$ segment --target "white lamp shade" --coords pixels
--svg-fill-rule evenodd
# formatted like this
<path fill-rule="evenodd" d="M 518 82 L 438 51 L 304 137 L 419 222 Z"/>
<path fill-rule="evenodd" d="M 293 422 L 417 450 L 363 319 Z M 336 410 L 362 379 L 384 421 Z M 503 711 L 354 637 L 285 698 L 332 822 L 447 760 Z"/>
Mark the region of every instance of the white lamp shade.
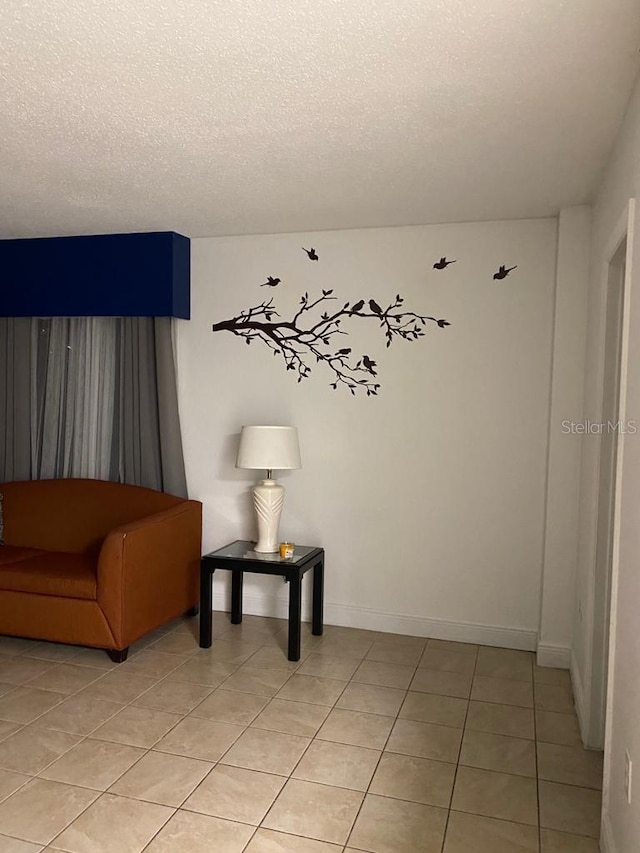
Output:
<path fill-rule="evenodd" d="M 282 470 L 298 469 L 302 467 L 301 462 L 297 428 L 290 426 L 242 426 L 236 467 L 247 469 Z"/>

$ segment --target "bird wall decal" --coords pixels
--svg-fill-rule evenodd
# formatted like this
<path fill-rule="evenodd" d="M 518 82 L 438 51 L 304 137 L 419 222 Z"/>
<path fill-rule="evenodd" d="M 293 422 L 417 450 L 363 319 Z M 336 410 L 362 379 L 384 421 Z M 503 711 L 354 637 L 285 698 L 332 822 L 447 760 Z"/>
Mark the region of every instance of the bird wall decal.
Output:
<path fill-rule="evenodd" d="M 362 360 L 362 362 L 366 370 L 370 373 L 375 376 L 376 374 L 375 368 L 377 365 L 377 363 L 371 359 L 368 355 L 364 354 Z"/>
<path fill-rule="evenodd" d="M 499 269 L 493 276 L 493 280 L 502 280 L 506 278 L 512 270 L 516 269 L 517 265 L 506 269 L 506 265 L 500 265 Z"/>
<path fill-rule="evenodd" d="M 346 301 L 339 307 L 331 305 L 338 300 L 333 288 L 322 288 L 319 296 L 305 291 L 289 318 L 280 316 L 271 297 L 227 319 L 213 324 L 212 332 L 227 331 L 240 338 L 248 345 L 258 340 L 274 354 L 283 359 L 286 370 L 294 373 L 298 382 L 308 378 L 311 372 L 310 362 L 322 365 L 334 376 L 330 388 L 346 387 L 352 395 L 362 392 L 369 396 L 377 396 L 381 386 L 377 379 L 377 363 L 368 353 L 357 358 L 349 346 L 337 346 L 348 333 L 343 322 L 357 316 L 362 321 L 373 320 L 382 331 L 387 349 L 395 339 L 411 342 L 424 337 L 427 323 L 443 329 L 450 323 L 446 320 L 404 309 L 404 298 L 399 293 L 383 307 L 373 299 L 360 299 L 353 303 Z M 281 282 L 280 278 L 269 275 L 261 287 L 277 287 Z M 308 249 L 301 247 L 311 261 L 318 261 L 318 255 L 313 247 Z M 441 269 L 456 261 L 443 257 L 434 267 Z"/>
<path fill-rule="evenodd" d="M 458 261 L 454 260 L 447 260 L 446 256 L 441 257 L 439 261 L 433 264 L 433 268 L 440 270 L 445 269 L 449 265 Z"/>

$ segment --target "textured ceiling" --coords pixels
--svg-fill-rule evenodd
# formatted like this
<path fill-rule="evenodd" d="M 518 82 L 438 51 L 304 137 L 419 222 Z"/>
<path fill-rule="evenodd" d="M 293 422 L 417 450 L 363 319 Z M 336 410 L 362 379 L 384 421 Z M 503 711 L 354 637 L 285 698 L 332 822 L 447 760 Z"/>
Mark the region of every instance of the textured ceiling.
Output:
<path fill-rule="evenodd" d="M 406 224 L 550 215 L 563 206 L 588 201 L 604 165 L 640 64 L 640 2 L 633 0 L 113 0 L 1 0 L 0 19 L 0 237 L 172 229 L 194 236 Z"/>

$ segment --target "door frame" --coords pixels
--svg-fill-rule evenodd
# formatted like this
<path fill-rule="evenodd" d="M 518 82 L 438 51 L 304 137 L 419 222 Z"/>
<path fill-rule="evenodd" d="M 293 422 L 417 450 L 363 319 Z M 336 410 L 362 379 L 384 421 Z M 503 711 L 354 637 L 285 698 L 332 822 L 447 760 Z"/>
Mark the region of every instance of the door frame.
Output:
<path fill-rule="evenodd" d="M 618 437 L 615 464 L 615 488 L 613 502 L 613 518 L 611 534 L 611 567 L 608 590 L 599 586 L 596 566 L 597 526 L 600 496 L 601 442 L 597 445 L 597 475 L 594 485 L 592 516 L 593 517 L 590 568 L 590 604 L 588 615 L 587 635 L 589 639 L 586 670 L 588 682 L 582 727 L 582 733 L 585 746 L 598 749 L 605 746 L 605 780 L 607 775 L 610 734 L 606 721 L 610 717 L 612 677 L 615 664 L 615 635 L 619 558 L 621 478 L 625 436 L 623 430 Z M 634 245 L 640 245 L 640 232 L 636 200 L 631 198 L 606 244 L 601 275 L 602 286 L 600 303 L 603 321 L 598 367 L 598 405 L 601 413 L 604 399 L 604 371 L 606 352 L 606 313 L 610 282 L 610 268 L 621 246 L 626 238 L 625 271 L 623 282 L 619 359 L 619 390 L 616 420 L 624 424 L 626 413 L 626 383 L 628 368 L 628 356 L 631 288 L 633 276 Z M 608 638 L 608 653 L 606 657 L 604 648 L 596 648 L 596 628 L 595 621 L 597 612 L 603 615 Z M 603 602 L 609 592 L 609 606 L 605 609 Z"/>

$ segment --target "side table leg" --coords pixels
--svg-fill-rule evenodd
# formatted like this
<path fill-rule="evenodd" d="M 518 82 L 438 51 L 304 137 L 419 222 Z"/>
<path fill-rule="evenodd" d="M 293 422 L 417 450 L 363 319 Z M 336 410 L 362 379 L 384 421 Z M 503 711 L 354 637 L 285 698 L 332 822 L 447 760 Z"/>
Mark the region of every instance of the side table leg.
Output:
<path fill-rule="evenodd" d="M 292 661 L 298 661 L 300 658 L 301 636 L 301 602 L 302 580 L 301 573 L 289 578 L 290 583 L 289 596 L 289 620 L 288 653 L 288 659 Z"/>
<path fill-rule="evenodd" d="M 199 643 L 201 648 L 209 648 L 212 644 L 212 586 L 214 569 L 213 571 L 201 565 L 200 582 L 200 636 Z"/>
<path fill-rule="evenodd" d="M 240 624 L 242 621 L 242 602 L 243 580 L 243 571 L 233 569 L 232 574 L 231 613 L 231 624 Z"/>
<path fill-rule="evenodd" d="M 313 635 L 323 635 L 323 599 L 324 577 L 324 557 L 313 567 L 313 589 L 312 612 L 312 631 Z"/>

